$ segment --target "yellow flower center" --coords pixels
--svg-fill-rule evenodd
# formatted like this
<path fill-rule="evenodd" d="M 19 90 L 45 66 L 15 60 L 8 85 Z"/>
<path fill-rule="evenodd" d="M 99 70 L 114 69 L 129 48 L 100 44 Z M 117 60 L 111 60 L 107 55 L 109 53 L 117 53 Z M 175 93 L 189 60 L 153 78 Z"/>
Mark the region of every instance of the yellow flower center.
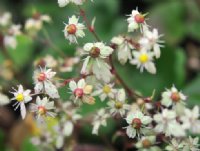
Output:
<path fill-rule="evenodd" d="M 142 63 L 146 63 L 149 59 L 148 55 L 146 54 L 141 54 L 139 58 L 140 62 Z"/>
<path fill-rule="evenodd" d="M 123 107 L 123 103 L 119 101 L 116 101 L 115 104 L 115 108 L 120 109 Z"/>
<path fill-rule="evenodd" d="M 150 141 L 148 139 L 144 139 L 142 142 L 142 144 L 144 148 L 148 148 L 152 145 Z"/>
<path fill-rule="evenodd" d="M 103 88 L 103 92 L 107 94 L 111 92 L 111 87 L 109 85 L 105 85 Z"/>
<path fill-rule="evenodd" d="M 16 100 L 19 102 L 22 102 L 24 99 L 24 95 L 23 94 L 19 94 L 16 96 Z"/>

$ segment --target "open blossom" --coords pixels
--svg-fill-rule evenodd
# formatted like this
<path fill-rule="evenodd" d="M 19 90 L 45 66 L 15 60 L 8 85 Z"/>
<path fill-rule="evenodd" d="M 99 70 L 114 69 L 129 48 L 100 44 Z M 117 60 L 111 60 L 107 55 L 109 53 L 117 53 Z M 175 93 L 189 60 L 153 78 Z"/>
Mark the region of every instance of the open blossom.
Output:
<path fill-rule="evenodd" d="M 28 32 L 33 33 L 33 32 L 41 30 L 44 22 L 48 23 L 52 20 L 51 19 L 48 15 L 43 15 L 37 12 L 38 13 L 34 13 L 32 17 L 32 18 L 27 19 L 25 23 L 25 28 Z"/>
<path fill-rule="evenodd" d="M 154 118 L 154 120 L 157 124 L 155 128 L 155 131 L 158 133 L 165 133 L 166 136 L 172 136 L 172 135 L 176 137 L 180 137 L 185 136 L 185 132 L 183 128 L 181 126 L 176 120 L 176 113 L 174 111 L 165 109 L 162 112 L 162 113 L 155 114 L 153 118 Z"/>
<path fill-rule="evenodd" d="M 105 109 L 101 109 L 97 112 L 97 116 L 96 114 L 93 120 L 92 125 L 93 125 L 92 134 L 98 135 L 98 133 L 100 126 L 107 126 L 107 121 L 105 121 L 109 118 L 109 114 L 107 113 L 106 113 Z"/>
<path fill-rule="evenodd" d="M 6 12 L 1 15 L 0 16 L 0 26 L 8 26 L 11 22 L 11 17 L 12 17 L 10 13 L 8 12 Z"/>
<path fill-rule="evenodd" d="M 162 97 L 161 104 L 167 107 L 171 106 L 172 105 L 176 105 L 180 103 L 183 104 L 185 103 L 182 101 L 185 101 L 187 97 L 182 93 L 177 90 L 175 86 L 174 85 L 171 89 L 167 89 L 165 93 L 164 91 L 162 94 Z"/>
<path fill-rule="evenodd" d="M 140 28 L 141 32 L 142 31 L 144 27 L 142 26 L 146 26 L 145 19 L 145 15 L 138 12 L 138 10 L 133 10 L 131 14 L 130 13 L 128 20 L 127 18 L 128 24 L 128 32 L 132 32 L 139 28 Z"/>
<path fill-rule="evenodd" d="M 15 106 L 15 111 L 19 106 L 20 108 L 20 110 L 22 118 L 24 119 L 26 115 L 26 110 L 25 103 L 27 103 L 31 101 L 32 99 L 31 94 L 30 96 L 31 90 L 24 90 L 22 85 L 19 85 L 18 88 L 18 90 L 17 90 L 13 88 L 14 90 L 14 92 L 11 92 L 14 96 L 15 97 L 10 100 L 16 100 L 16 103 L 12 106 Z"/>
<path fill-rule="evenodd" d="M 138 150 L 139 151 L 161 151 L 161 150 L 160 148 L 156 146 L 156 136 L 143 136 L 135 145 Z"/>
<path fill-rule="evenodd" d="M 101 42 L 96 42 L 98 43 L 89 43 L 85 44 L 83 48 L 86 55 L 88 55 L 85 59 L 83 65 L 82 70 L 81 68 L 81 73 L 84 74 L 90 71 L 91 70 L 95 75 L 97 79 L 101 80 L 101 79 L 107 83 L 109 82 L 112 75 L 110 71 L 111 67 L 106 63 L 104 59 L 105 59 L 112 54 L 113 50 L 111 47 L 107 46 Z"/>
<path fill-rule="evenodd" d="M 184 112 L 184 116 L 183 114 L 180 119 L 183 123 L 182 127 L 185 129 L 187 129 L 191 131 L 193 133 L 200 133 L 200 125 L 199 114 L 200 116 L 199 111 L 199 107 L 197 106 L 195 106 L 192 110 L 185 108 Z"/>
<path fill-rule="evenodd" d="M 101 85 L 103 84 L 98 84 L 97 86 L 97 90 L 92 93 L 93 96 L 99 96 L 102 102 L 103 101 L 108 97 L 111 98 L 114 98 L 114 94 L 116 91 L 117 90 L 113 88 L 114 84 L 107 84 Z"/>
<path fill-rule="evenodd" d="M 118 60 L 119 60 L 121 64 L 125 64 L 129 58 L 131 61 L 132 57 L 131 51 L 133 48 L 133 47 L 131 43 L 129 43 L 127 39 L 125 38 L 127 37 L 119 36 L 118 37 L 114 37 L 111 41 L 113 44 L 117 45 L 117 52 Z"/>
<path fill-rule="evenodd" d="M 21 30 L 21 25 L 12 25 L 8 30 L 6 35 L 5 36 L 3 40 L 5 47 L 8 47 L 14 49 L 17 47 L 17 41 L 16 36 L 17 36 L 21 34 L 20 28 Z"/>
<path fill-rule="evenodd" d="M 69 19 L 68 24 L 64 23 L 65 25 L 65 27 L 63 31 L 64 33 L 65 38 L 69 40 L 71 44 L 72 43 L 77 43 L 77 39 L 75 39 L 79 37 L 83 38 L 85 35 L 86 34 L 82 31 L 86 28 L 85 27 L 82 23 L 78 23 L 79 19 L 80 18 L 78 18 L 74 15 L 70 18 Z"/>
<path fill-rule="evenodd" d="M 183 151 L 183 149 L 184 145 L 185 145 L 183 141 L 177 140 L 174 138 L 173 138 L 168 146 L 165 147 L 165 150 L 170 151 Z"/>
<path fill-rule="evenodd" d="M 31 112 L 35 112 L 36 114 L 36 119 L 40 121 L 45 121 L 43 120 L 47 117 L 55 117 L 56 114 L 51 110 L 55 109 L 54 103 L 53 101 L 49 101 L 47 97 L 46 97 L 42 99 L 39 97 L 37 97 L 36 100 L 36 104 L 32 103 L 30 108 L 31 110 Z"/>
<path fill-rule="evenodd" d="M 0 92 L 0 106 L 6 105 L 10 103 L 10 99 L 8 98 L 9 97 L 4 94 Z"/>
<path fill-rule="evenodd" d="M 121 116 L 122 118 L 125 114 L 127 110 L 128 111 L 130 108 L 131 107 L 127 104 L 126 104 L 125 100 L 126 102 L 126 97 L 124 89 L 119 89 L 116 93 L 114 99 L 113 99 L 108 102 L 109 107 L 111 108 L 110 111 L 111 114 L 116 115 L 118 112 Z"/>
<path fill-rule="evenodd" d="M 161 53 L 160 51 L 160 47 L 162 47 L 162 45 L 160 43 L 164 42 L 158 39 L 162 36 L 158 35 L 158 31 L 157 29 L 153 29 L 153 31 L 148 30 L 150 29 L 145 29 L 147 30 L 144 30 L 144 34 L 142 38 L 139 40 L 139 44 L 146 49 L 149 50 L 153 49 L 154 53 L 156 58 L 159 58 Z"/>
<path fill-rule="evenodd" d="M 56 72 L 52 72 L 52 70 L 51 69 L 41 68 L 39 69 L 41 70 L 36 70 L 34 73 L 33 79 L 35 84 L 35 87 L 34 88 L 36 93 L 38 93 L 42 92 L 46 93 L 52 98 L 59 98 L 59 96 L 58 91 L 56 87 L 52 82 L 53 81 L 51 81 L 54 76 L 55 76 Z"/>
<path fill-rule="evenodd" d="M 199 148 L 200 146 L 199 141 L 199 137 L 192 138 L 190 135 L 189 137 L 185 142 L 185 147 L 184 145 L 183 151 L 199 151 L 200 149 Z"/>
<path fill-rule="evenodd" d="M 72 98 L 74 101 L 74 103 L 76 103 L 80 104 L 82 102 L 90 104 L 94 104 L 95 102 L 94 103 L 94 98 L 91 96 L 90 95 L 92 91 L 93 88 L 92 85 L 90 85 L 86 84 L 85 80 L 84 79 L 80 79 L 77 83 L 74 81 L 70 81 L 69 86 L 69 87 L 72 92 L 73 93 Z"/>
<path fill-rule="evenodd" d="M 58 0 L 59 7 L 64 7 L 70 3 L 70 2 L 75 4 L 76 5 L 82 5 L 85 0 Z"/>
<path fill-rule="evenodd" d="M 144 134 L 148 127 L 146 126 L 151 123 L 152 119 L 150 116 L 145 116 L 142 112 L 138 111 L 134 112 L 132 112 L 127 115 L 126 120 L 126 121 L 129 125 L 126 129 L 126 134 L 127 134 L 129 138 L 135 138 L 137 134 L 138 137 L 140 137 L 140 134 Z"/>
<path fill-rule="evenodd" d="M 138 51 L 133 51 L 133 54 L 134 58 L 129 62 L 132 64 L 137 66 L 137 68 L 140 68 L 140 72 L 143 72 L 144 68 L 149 72 L 153 74 L 157 73 L 156 72 L 156 68 L 154 63 L 153 62 L 153 58 L 154 54 L 152 52 L 144 50 L 143 48 L 142 50 Z"/>

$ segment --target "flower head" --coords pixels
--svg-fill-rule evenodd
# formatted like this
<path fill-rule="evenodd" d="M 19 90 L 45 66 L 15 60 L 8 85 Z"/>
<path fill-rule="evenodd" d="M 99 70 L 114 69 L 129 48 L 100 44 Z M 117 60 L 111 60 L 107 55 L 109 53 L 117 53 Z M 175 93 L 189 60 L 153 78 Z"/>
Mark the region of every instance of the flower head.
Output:
<path fill-rule="evenodd" d="M 152 118 L 148 116 L 145 116 L 142 112 L 138 111 L 134 112 L 132 112 L 127 115 L 126 120 L 129 125 L 126 130 L 127 135 L 131 138 L 137 137 L 135 136 L 138 135 L 143 134 L 145 133 L 145 129 L 148 127 L 146 127 L 150 122 L 151 124 Z"/>
<path fill-rule="evenodd" d="M 25 118 L 26 114 L 25 102 L 26 103 L 27 103 L 32 100 L 32 98 L 30 94 L 31 92 L 31 90 L 24 90 L 22 85 L 19 85 L 18 88 L 18 90 L 17 90 L 13 88 L 14 90 L 14 92 L 11 92 L 14 96 L 15 97 L 10 100 L 16 100 L 16 103 L 12 106 L 16 106 L 15 109 L 15 110 L 20 106 L 21 115 L 23 119 Z"/>
<path fill-rule="evenodd" d="M 75 4 L 76 5 L 82 5 L 85 0 L 58 0 L 59 7 L 64 7 L 70 3 L 70 2 Z"/>
<path fill-rule="evenodd" d="M 72 43 L 77 43 L 77 39 L 75 38 L 79 37 L 83 38 L 85 35 L 86 34 L 82 31 L 86 28 L 85 27 L 83 24 L 79 23 L 78 22 L 79 18 L 77 18 L 74 14 L 70 19 L 69 17 L 69 21 L 68 24 L 65 24 L 65 27 L 63 31 L 64 33 L 65 38 L 69 40 L 71 44 Z"/>

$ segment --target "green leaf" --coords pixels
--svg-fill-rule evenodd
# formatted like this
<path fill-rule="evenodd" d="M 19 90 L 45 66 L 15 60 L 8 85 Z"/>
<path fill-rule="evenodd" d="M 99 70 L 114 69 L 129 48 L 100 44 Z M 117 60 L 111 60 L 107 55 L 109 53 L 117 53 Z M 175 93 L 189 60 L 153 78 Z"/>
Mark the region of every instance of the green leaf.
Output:
<path fill-rule="evenodd" d="M 22 151 L 39 151 L 36 146 L 35 146 L 31 143 L 29 139 L 25 139 L 25 140 L 22 145 Z"/>

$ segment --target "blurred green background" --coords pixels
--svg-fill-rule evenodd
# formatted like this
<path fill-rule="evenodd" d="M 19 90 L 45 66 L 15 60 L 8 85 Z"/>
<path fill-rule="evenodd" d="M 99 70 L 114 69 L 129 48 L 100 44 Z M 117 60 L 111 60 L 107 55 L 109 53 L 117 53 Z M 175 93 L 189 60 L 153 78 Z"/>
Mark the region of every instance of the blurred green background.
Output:
<path fill-rule="evenodd" d="M 139 11 L 144 13 L 148 12 L 148 23 L 153 27 L 158 28 L 160 34 L 165 34 L 162 38 L 165 42 L 165 46 L 162 50 L 162 54 L 160 59 L 156 61 L 157 73 L 156 75 L 151 75 L 146 72 L 142 74 L 133 66 L 128 64 L 121 66 L 117 61 L 115 64 L 120 74 L 129 86 L 139 91 L 146 96 L 150 96 L 155 88 L 157 97 L 159 97 L 161 92 L 175 84 L 180 89 L 188 96 L 188 105 L 192 106 L 197 104 L 200 105 L 200 76 L 199 72 L 200 68 L 200 0 L 96 0 L 92 3 L 88 1 L 83 7 L 89 19 L 92 20 L 95 15 L 96 19 L 95 27 L 100 38 L 104 40 L 104 42 L 109 43 L 111 38 L 127 31 L 126 15 L 130 14 L 132 10 L 138 7 Z M 0 13 L 6 11 L 10 11 L 13 15 L 14 22 L 17 23 L 23 24 L 27 18 L 31 17 L 32 13 L 36 10 L 44 14 L 49 14 L 52 18 L 53 22 L 44 26 L 49 33 L 52 40 L 63 52 L 69 56 L 73 56 L 77 45 L 69 45 L 68 41 L 64 39 L 63 30 L 64 26 L 63 22 L 67 22 L 67 17 L 78 13 L 77 7 L 71 4 L 63 8 L 59 8 L 56 0 L 1 0 L 0 5 Z M 24 35 L 18 38 L 19 44 L 16 50 L 7 50 L 14 62 L 14 68 L 18 74 L 13 81 L 7 81 L 0 78 L 0 85 L 1 85 L 9 90 L 12 85 L 14 80 L 17 83 L 21 83 L 30 89 L 32 86 L 32 78 L 33 68 L 32 64 L 35 59 L 49 54 L 58 57 L 58 54 L 51 48 L 44 44 L 38 43 Z M 9 136 L 2 132 L 10 132 L 16 120 L 13 119 L 13 121 L 6 125 L 1 123 L 6 119 L 0 114 L 0 127 L 2 127 L 2 131 L 0 138 L 0 150 L 5 149 L 5 145 Z M 78 39 L 80 47 L 87 42 L 93 42 L 94 40 L 91 34 L 87 30 L 85 39 Z M 27 151 L 38 150 L 34 147 L 30 148 L 31 144 L 26 141 L 23 144 L 22 151 Z M 67 78 L 68 77 L 76 76 L 77 72 L 63 74 L 62 76 Z M 62 97 L 67 99 L 66 87 L 61 90 Z M 0 50 L 0 61 L 2 65 L 5 58 Z M 89 111 L 93 111 L 99 107 L 99 104 L 97 102 L 97 105 Z M 44 36 L 41 31 L 38 37 L 43 38 Z M 106 132 L 110 132 L 108 128 Z"/>

